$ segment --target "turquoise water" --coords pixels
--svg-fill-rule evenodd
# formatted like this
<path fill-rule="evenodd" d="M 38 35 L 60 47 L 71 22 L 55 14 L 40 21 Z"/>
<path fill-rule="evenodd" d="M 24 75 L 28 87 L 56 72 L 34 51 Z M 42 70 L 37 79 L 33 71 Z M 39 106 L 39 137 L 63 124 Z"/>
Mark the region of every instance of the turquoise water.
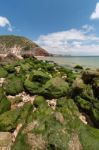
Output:
<path fill-rule="evenodd" d="M 79 64 L 80 65 L 81 65 L 86 68 L 88 67 L 93 68 L 99 68 L 99 56 L 95 57 L 89 57 L 85 56 L 87 57 L 44 57 L 39 59 L 41 59 L 51 61 L 53 61 L 58 64 L 63 66 L 74 67 L 74 66 Z"/>

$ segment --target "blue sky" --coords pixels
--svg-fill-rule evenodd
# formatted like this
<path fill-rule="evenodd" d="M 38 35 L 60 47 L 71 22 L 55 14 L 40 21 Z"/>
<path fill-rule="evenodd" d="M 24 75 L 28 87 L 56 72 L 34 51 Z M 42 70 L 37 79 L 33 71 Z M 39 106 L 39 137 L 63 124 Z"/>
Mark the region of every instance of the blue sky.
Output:
<path fill-rule="evenodd" d="M 0 0 L 0 34 L 12 34 L 25 36 L 38 43 L 38 44 L 52 53 L 68 54 L 77 55 L 99 55 L 99 4 L 99 0 L 8 0 L 10 1 L 4 0 Z"/>

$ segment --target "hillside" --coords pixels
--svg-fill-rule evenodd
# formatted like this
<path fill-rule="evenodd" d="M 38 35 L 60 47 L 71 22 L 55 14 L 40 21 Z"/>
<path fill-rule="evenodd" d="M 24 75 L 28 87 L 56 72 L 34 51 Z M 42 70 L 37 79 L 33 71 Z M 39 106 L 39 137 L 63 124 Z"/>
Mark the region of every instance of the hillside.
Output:
<path fill-rule="evenodd" d="M 5 36 L 0 36 L 0 54 L 5 54 L 10 52 L 12 53 L 19 54 L 27 52 L 25 53 L 31 53 L 35 56 L 49 56 L 49 53 L 45 50 L 40 47 L 35 43 L 28 39 L 24 37 L 11 35 L 3 35 Z"/>

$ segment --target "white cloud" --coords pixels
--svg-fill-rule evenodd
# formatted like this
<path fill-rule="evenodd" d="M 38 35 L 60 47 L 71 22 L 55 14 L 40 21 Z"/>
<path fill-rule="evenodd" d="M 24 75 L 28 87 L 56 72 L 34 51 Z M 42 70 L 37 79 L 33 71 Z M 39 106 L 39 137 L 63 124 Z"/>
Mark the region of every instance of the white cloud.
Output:
<path fill-rule="evenodd" d="M 99 19 L 99 2 L 97 2 L 96 5 L 96 7 L 93 13 L 91 14 L 90 19 L 94 20 L 95 19 Z"/>
<path fill-rule="evenodd" d="M 99 55 L 99 37 L 96 36 L 90 32 L 93 28 L 92 29 L 91 25 L 89 29 L 88 26 L 84 26 L 79 30 L 75 29 L 71 29 L 66 31 L 51 33 L 47 35 L 42 35 L 39 37 L 38 38 L 35 42 L 39 44 L 39 45 L 47 50 L 48 50 L 48 52 L 55 54 L 63 54 L 80 55 Z"/>
<path fill-rule="evenodd" d="M 82 28 L 84 31 L 84 33 L 88 33 L 96 30 L 95 29 L 93 26 L 86 24 L 82 26 Z"/>
<path fill-rule="evenodd" d="M 0 16 L 0 27 L 6 27 L 7 25 L 8 31 L 12 32 L 12 30 L 13 30 L 10 22 L 6 17 Z"/>

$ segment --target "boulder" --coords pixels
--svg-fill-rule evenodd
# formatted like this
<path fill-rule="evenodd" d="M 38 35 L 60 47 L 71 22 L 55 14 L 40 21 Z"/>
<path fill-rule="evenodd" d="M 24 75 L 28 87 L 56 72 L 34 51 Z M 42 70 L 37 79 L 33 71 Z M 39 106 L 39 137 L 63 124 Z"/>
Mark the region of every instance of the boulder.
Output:
<path fill-rule="evenodd" d="M 26 79 L 24 83 L 24 87 L 26 91 L 27 91 L 31 94 L 39 94 L 40 92 L 41 86 L 39 82 L 33 82 L 27 79 Z"/>
<path fill-rule="evenodd" d="M 85 70 L 84 72 L 83 70 L 82 77 L 83 81 L 87 84 L 91 84 L 94 78 L 98 77 L 99 79 L 99 72 L 95 70 Z"/>
<path fill-rule="evenodd" d="M 46 82 L 47 83 L 43 86 L 41 94 L 42 93 L 45 97 L 50 98 L 56 98 L 64 96 L 68 94 L 69 87 L 67 82 L 65 82 L 62 78 L 58 77 L 54 77 L 56 78 L 53 78 Z"/>
<path fill-rule="evenodd" d="M 23 91 L 23 83 L 21 79 L 22 78 L 17 77 L 13 75 L 13 76 L 10 77 L 5 80 L 4 86 L 5 92 L 6 90 L 7 95 L 13 95 L 13 96 Z"/>
<path fill-rule="evenodd" d="M 81 109 L 87 111 L 85 112 L 89 112 L 91 108 L 91 106 L 92 106 L 90 102 L 87 101 L 79 96 L 77 96 L 75 100 L 77 104 Z"/>
<path fill-rule="evenodd" d="M 48 76 L 49 75 L 44 72 L 40 71 L 34 71 L 32 75 L 32 81 L 34 81 L 38 82 L 42 84 L 46 83 L 46 81 L 47 81 L 51 78 Z"/>
<path fill-rule="evenodd" d="M 78 77 L 77 79 L 76 77 L 76 81 L 75 79 L 72 85 L 72 89 L 71 93 L 73 98 L 78 95 L 81 94 L 85 87 L 85 85 L 82 79 Z"/>

